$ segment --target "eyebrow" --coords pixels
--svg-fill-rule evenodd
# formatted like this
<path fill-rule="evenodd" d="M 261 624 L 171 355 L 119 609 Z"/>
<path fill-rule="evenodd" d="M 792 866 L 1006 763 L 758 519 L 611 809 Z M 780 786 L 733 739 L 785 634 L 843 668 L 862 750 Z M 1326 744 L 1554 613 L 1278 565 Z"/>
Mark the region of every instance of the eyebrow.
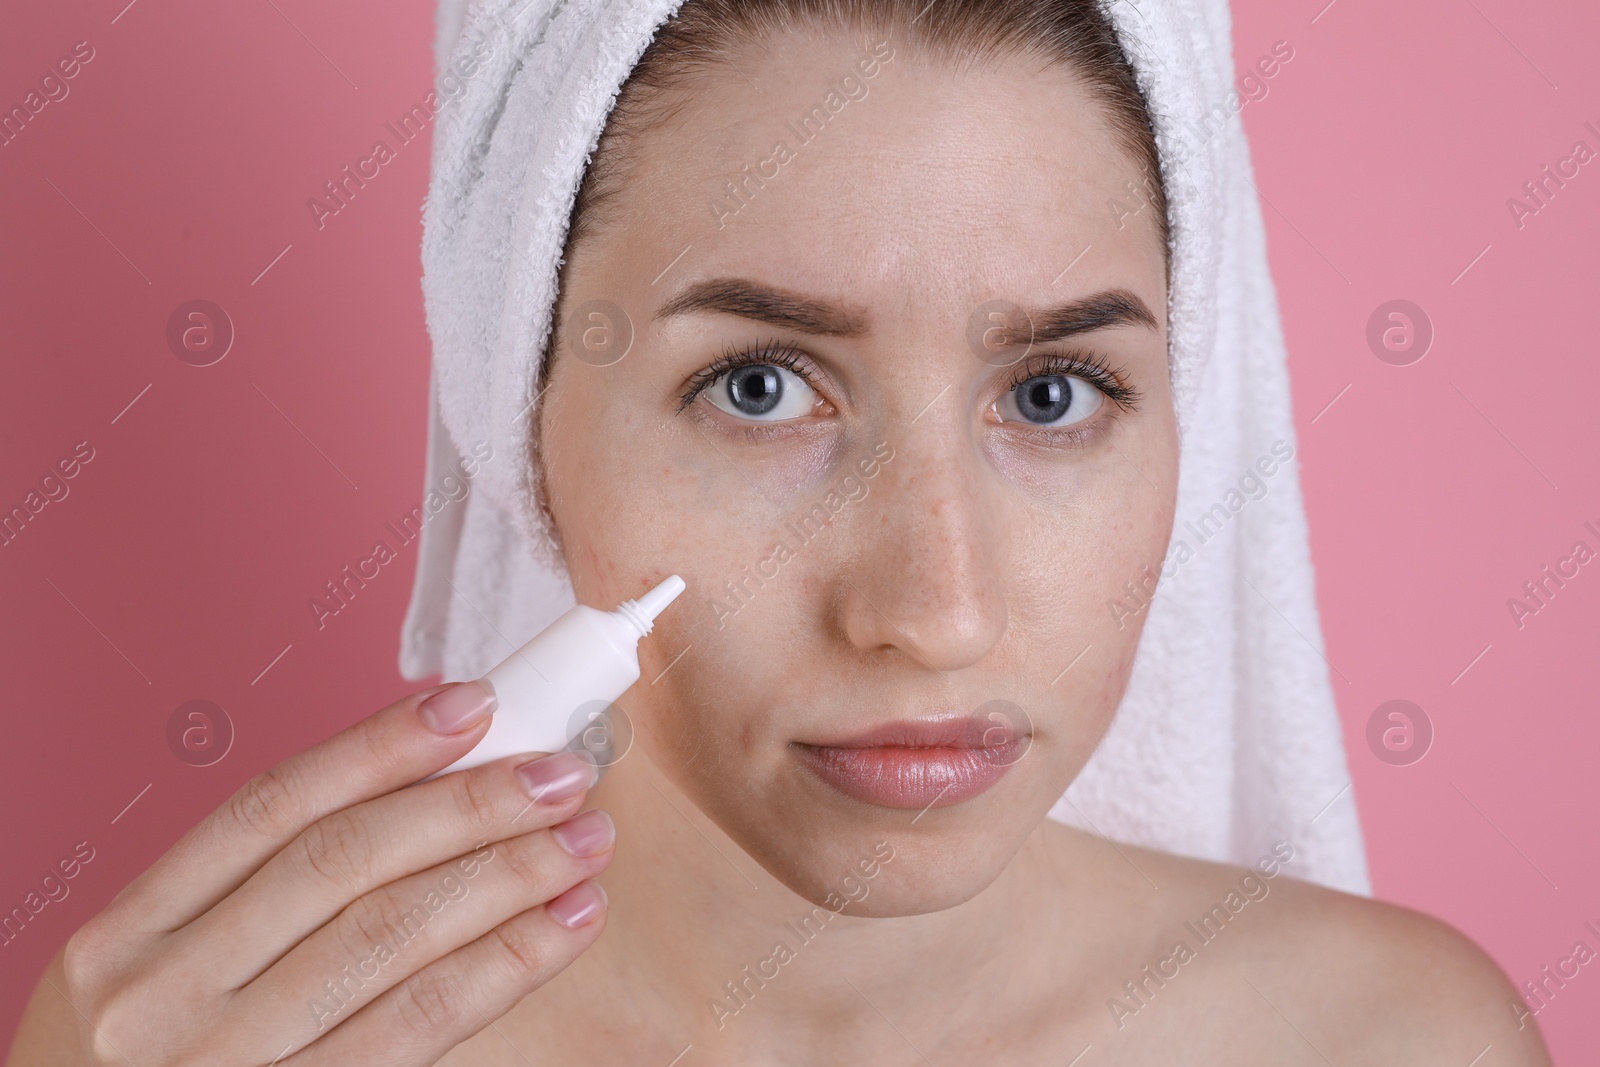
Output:
<path fill-rule="evenodd" d="M 856 337 L 869 332 L 865 314 L 745 278 L 717 278 L 691 284 L 656 311 L 654 317 L 659 319 L 698 312 L 729 314 L 819 336 Z M 1122 326 L 1159 327 L 1155 316 L 1139 297 L 1126 289 L 1112 289 L 1045 308 L 1023 309 L 1033 325 L 1033 343 L 1046 343 L 1083 333 Z"/>
<path fill-rule="evenodd" d="M 1142 326 L 1153 330 L 1160 328 L 1156 317 L 1139 297 L 1130 291 L 1122 289 L 1110 289 L 1076 300 L 1042 309 L 1030 309 L 1025 312 L 1033 326 L 1033 342 L 1046 343 L 1082 333 L 1123 326 Z"/>
<path fill-rule="evenodd" d="M 696 312 L 725 313 L 789 328 L 804 333 L 824 336 L 855 337 L 867 333 L 866 316 L 789 291 L 741 278 L 716 278 L 692 284 L 656 311 L 657 319 Z"/>

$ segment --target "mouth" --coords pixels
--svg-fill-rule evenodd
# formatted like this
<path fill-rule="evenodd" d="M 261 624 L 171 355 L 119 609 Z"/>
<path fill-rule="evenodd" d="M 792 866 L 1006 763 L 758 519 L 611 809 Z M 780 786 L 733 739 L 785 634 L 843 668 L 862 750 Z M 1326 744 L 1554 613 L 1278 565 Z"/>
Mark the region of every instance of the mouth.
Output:
<path fill-rule="evenodd" d="M 889 723 L 855 735 L 818 742 L 790 742 L 803 764 L 824 783 L 857 800 L 889 808 L 924 810 L 961 803 L 991 788 L 1026 752 L 1033 738 L 1002 716 L 992 714 L 988 719 L 960 716 Z"/>

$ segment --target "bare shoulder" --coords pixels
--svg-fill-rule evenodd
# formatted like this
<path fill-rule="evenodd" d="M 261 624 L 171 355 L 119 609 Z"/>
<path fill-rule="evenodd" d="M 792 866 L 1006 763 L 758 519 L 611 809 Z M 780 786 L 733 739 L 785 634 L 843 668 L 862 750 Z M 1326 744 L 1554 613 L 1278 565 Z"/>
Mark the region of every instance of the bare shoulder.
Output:
<path fill-rule="evenodd" d="M 1482 948 L 1450 924 L 1416 910 L 1320 886 L 1294 877 L 1293 847 L 1279 841 L 1277 850 L 1251 867 L 1235 867 L 1135 848 L 1128 855 L 1171 891 L 1162 893 L 1163 925 L 1181 931 L 1198 962 L 1206 964 L 1218 989 L 1253 987 L 1240 1011 L 1269 1019 L 1275 1015 L 1306 1044 L 1337 1063 L 1468 1064 L 1491 1048 L 1496 1066 L 1543 1067 L 1551 1063 L 1538 1030 L 1511 981 Z"/>
<path fill-rule="evenodd" d="M 1314 885 L 1283 875 L 1276 886 L 1283 906 L 1267 925 L 1280 947 L 1272 950 L 1286 963 L 1291 953 L 1319 965 L 1305 968 L 1296 985 L 1326 999 L 1330 1017 L 1358 1027 L 1370 1052 L 1405 1053 L 1411 1063 L 1460 1062 L 1455 1055 L 1465 1047 L 1469 1061 L 1492 1047 L 1496 1063 L 1539 1067 L 1550 1062 L 1537 1027 L 1512 982 L 1480 946 L 1458 929 L 1437 918 L 1409 908 Z"/>

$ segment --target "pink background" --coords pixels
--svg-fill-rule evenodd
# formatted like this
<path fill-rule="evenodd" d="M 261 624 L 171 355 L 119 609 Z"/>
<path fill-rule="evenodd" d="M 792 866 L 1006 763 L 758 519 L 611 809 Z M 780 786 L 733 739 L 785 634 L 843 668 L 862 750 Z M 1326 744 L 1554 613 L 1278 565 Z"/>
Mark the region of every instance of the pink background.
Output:
<path fill-rule="evenodd" d="M 354 3 L 65 0 L 12 6 L 0 45 L 0 104 L 10 107 L 76 42 L 88 38 L 96 56 L 0 155 L 0 351 L 0 508 L 9 509 L 83 439 L 95 456 L 0 554 L 8 704 L 0 768 L 0 810 L 6 811 L 0 910 L 9 910 L 82 839 L 96 856 L 0 956 L 0 1034 L 6 1042 L 40 967 L 73 930 L 246 777 L 410 690 L 396 671 L 397 637 L 416 561 L 413 543 L 319 632 L 306 603 L 421 497 L 428 350 L 417 277 L 428 140 L 412 142 L 319 231 L 305 203 L 431 88 L 430 0 Z M 1600 912 L 1595 706 L 1600 564 L 1588 565 L 1519 630 L 1506 600 L 1600 524 L 1593 316 L 1600 226 L 1600 162 L 1587 165 L 1518 229 L 1506 200 L 1600 126 L 1600 16 L 1592 6 L 1526 8 L 1509 0 L 1273 3 L 1236 3 L 1236 57 L 1241 71 L 1283 39 L 1295 52 L 1241 114 L 1252 140 L 1289 344 L 1318 583 L 1335 682 L 1378 896 L 1437 914 L 1477 938 L 1518 983 L 1565 956 Z M 1600 969 L 1584 968 L 1538 1017 L 1560 1063 L 1600 1046 Z M 222 304 L 238 330 L 227 358 L 202 369 L 178 361 L 165 343 L 168 315 L 194 297 Z M 224 706 L 238 735 L 220 763 L 191 768 L 168 751 L 165 727 L 175 707 L 197 697 Z M 1409 367 L 1380 363 L 1365 341 L 1368 316 L 1396 297 L 1420 304 L 1436 330 L 1427 356 Z M 1409 767 L 1381 763 L 1365 742 L 1369 715 L 1394 697 L 1420 704 L 1436 731 L 1430 752 Z"/>

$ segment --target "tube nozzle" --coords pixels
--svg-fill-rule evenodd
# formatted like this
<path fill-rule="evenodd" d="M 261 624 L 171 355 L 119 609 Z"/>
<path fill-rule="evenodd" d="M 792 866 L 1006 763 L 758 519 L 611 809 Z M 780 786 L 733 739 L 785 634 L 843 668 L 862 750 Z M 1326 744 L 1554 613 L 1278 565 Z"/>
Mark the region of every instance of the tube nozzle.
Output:
<path fill-rule="evenodd" d="M 642 636 L 651 632 L 653 621 L 686 587 L 686 583 L 678 575 L 671 575 L 637 599 L 626 601 L 617 608 L 617 612 L 627 616 L 640 631 Z"/>

